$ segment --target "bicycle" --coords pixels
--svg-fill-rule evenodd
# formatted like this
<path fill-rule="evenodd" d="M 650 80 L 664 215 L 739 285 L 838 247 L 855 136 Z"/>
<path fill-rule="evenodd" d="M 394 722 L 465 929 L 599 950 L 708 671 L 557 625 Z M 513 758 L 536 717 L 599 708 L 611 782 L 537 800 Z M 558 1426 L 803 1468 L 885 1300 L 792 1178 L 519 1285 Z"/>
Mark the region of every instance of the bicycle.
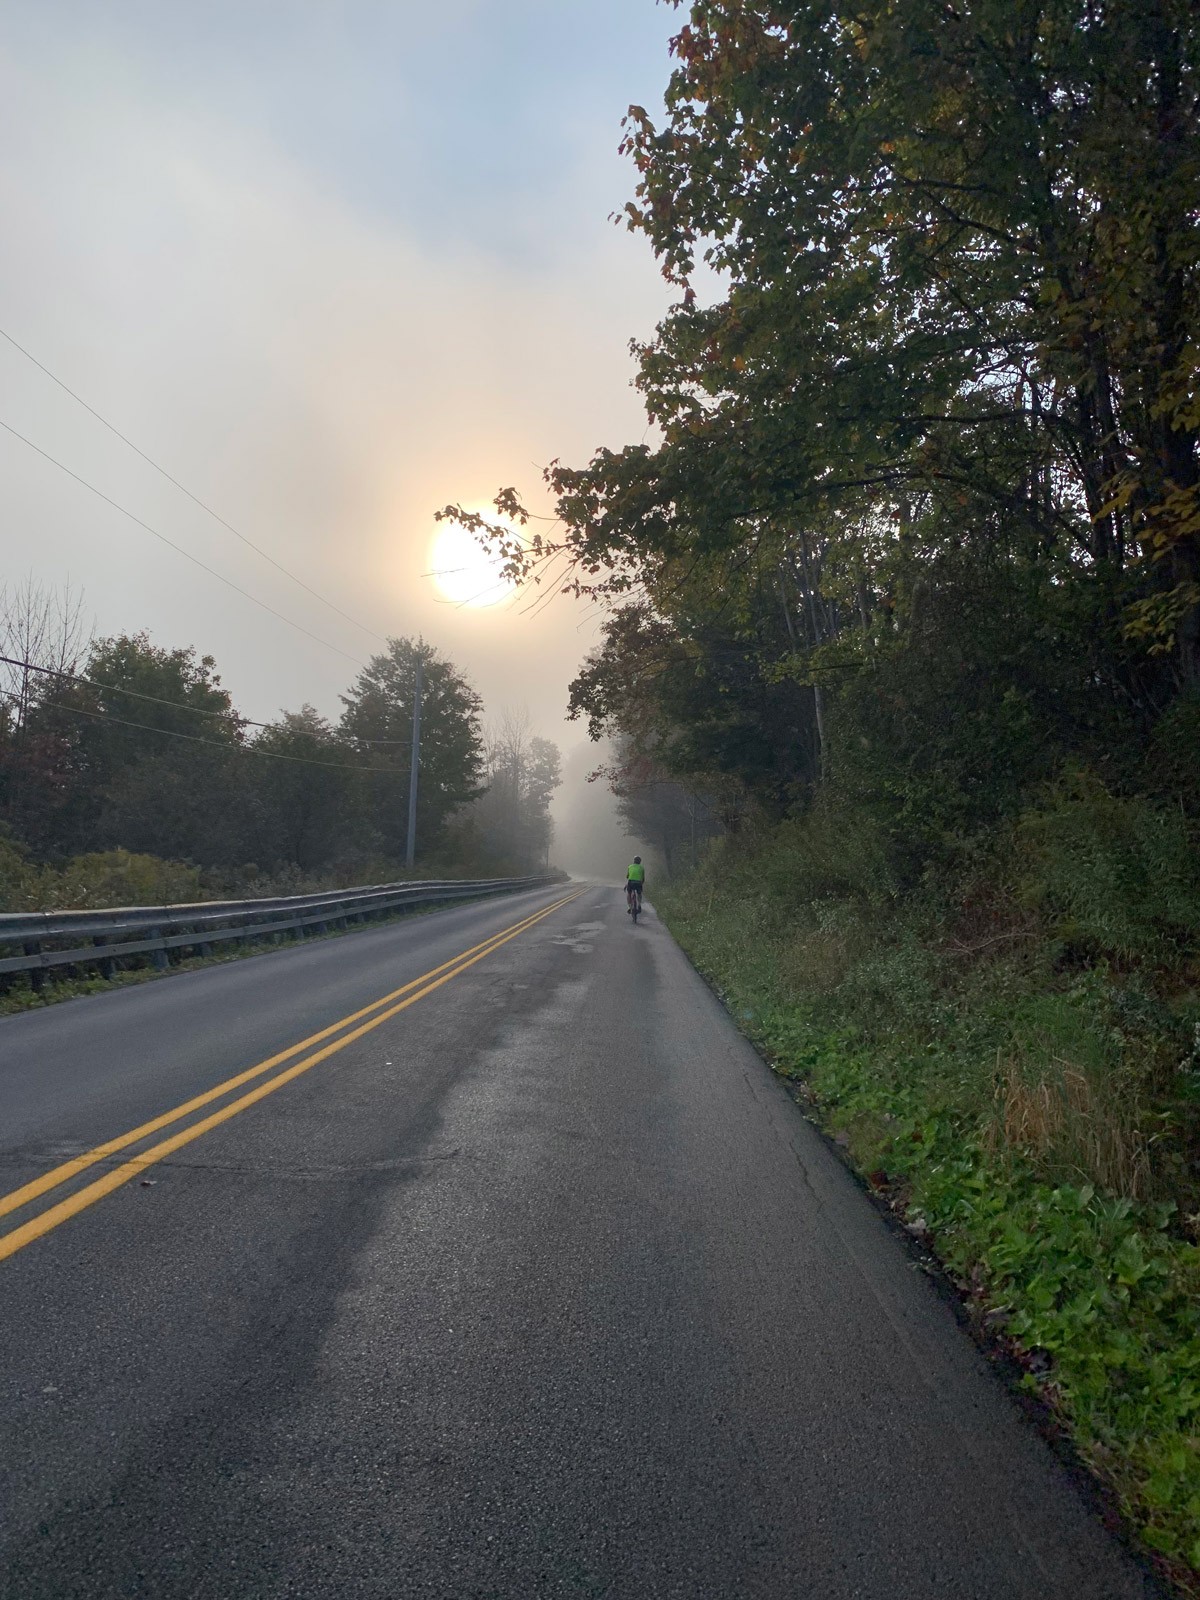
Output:
<path fill-rule="evenodd" d="M 633 924 L 635 927 L 642 910 L 641 887 L 633 884 L 628 891 L 629 909 Z"/>

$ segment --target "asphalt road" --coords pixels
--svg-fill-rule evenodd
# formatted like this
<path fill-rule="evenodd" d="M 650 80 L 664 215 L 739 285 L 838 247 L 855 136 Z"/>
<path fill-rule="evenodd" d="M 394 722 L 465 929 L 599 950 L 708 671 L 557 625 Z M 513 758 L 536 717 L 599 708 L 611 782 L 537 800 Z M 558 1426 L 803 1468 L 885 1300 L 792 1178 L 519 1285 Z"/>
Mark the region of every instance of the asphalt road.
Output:
<path fill-rule="evenodd" d="M 1124 1600 L 1153 1592 L 1010 1401 L 930 1285 L 693 972 L 651 910 L 634 930 L 617 889 L 590 889 L 463 965 L 452 959 L 560 900 L 567 889 L 457 909 L 0 1021 L 0 1196 L 22 1191 L 0 1224 L 0 1595 L 12 1600 L 77 1597 L 533 1600 L 537 1597 L 867 1600 Z M 389 995 L 394 998 L 236 1086 L 220 1085 Z M 87 1162 L 96 1145 L 158 1120 L 139 1140 Z"/>

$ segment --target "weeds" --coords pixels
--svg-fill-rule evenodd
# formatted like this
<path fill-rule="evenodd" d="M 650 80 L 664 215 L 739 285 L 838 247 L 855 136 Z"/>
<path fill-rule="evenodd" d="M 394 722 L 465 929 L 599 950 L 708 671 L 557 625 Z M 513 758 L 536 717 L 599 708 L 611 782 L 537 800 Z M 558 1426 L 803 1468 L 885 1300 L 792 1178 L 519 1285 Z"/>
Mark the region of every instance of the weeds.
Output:
<path fill-rule="evenodd" d="M 900 899 L 829 871 L 827 822 L 818 825 L 811 859 L 803 820 L 734 850 L 728 844 L 697 874 L 658 897 L 662 915 L 779 1072 L 802 1083 L 813 1113 L 875 1187 L 886 1190 L 942 1258 L 978 1321 L 1002 1338 L 1168 1574 L 1188 1593 L 1200 1595 L 1200 1249 L 1200 1007 L 1194 951 L 1200 920 L 1200 878 L 1191 823 L 1141 802 L 1120 801 L 1078 775 L 1056 789 L 994 844 L 962 848 L 960 878 Z"/>
<path fill-rule="evenodd" d="M 987 1146 L 994 1156 L 1014 1151 L 1039 1170 L 1061 1169 L 1079 1182 L 1093 1181 L 1106 1192 L 1139 1200 L 1151 1199 L 1155 1187 L 1151 1156 L 1155 1135 L 1147 1132 L 1148 1114 L 1136 1096 L 1125 1100 L 1066 1061 L 1055 1061 L 1056 1078 L 1037 1077 L 1032 1083 L 1012 1059 L 997 1068 L 997 1115 L 988 1130 Z"/>

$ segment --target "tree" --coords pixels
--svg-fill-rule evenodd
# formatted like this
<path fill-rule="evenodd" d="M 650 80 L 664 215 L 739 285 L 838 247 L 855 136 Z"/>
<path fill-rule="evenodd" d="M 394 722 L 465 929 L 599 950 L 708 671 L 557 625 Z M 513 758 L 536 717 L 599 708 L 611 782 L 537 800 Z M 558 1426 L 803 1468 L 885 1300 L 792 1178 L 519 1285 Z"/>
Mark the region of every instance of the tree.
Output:
<path fill-rule="evenodd" d="M 1132 694 L 1153 714 L 1200 673 L 1200 416 L 1197 394 L 1200 246 L 1193 210 L 1200 162 L 1200 27 L 1185 0 L 1027 3 L 870 0 L 849 13 L 824 1 L 783 7 L 774 0 L 697 0 L 673 45 L 677 61 L 661 129 L 640 106 L 631 109 L 627 145 L 642 175 L 627 220 L 646 234 L 682 298 L 640 354 L 639 383 L 663 443 L 598 453 L 585 469 L 549 469 L 576 581 L 620 595 L 660 563 L 740 557 L 766 539 L 788 564 L 805 536 L 846 540 L 873 522 L 907 543 L 916 523 L 986 540 L 997 517 L 1015 526 L 1085 597 Z M 700 253 L 730 281 L 724 300 L 703 306 L 692 283 Z M 555 552 L 540 536 L 526 546 L 492 528 L 511 560 L 527 570 Z M 509 490 L 496 503 L 520 520 Z"/>
<path fill-rule="evenodd" d="M 529 862 L 532 866 L 545 868 L 548 864 L 550 848 L 553 836 L 553 820 L 549 812 L 554 792 L 561 784 L 561 758 L 558 746 L 552 741 L 536 736 L 531 741 L 522 786 L 522 804 L 527 820 L 526 836 Z"/>
<path fill-rule="evenodd" d="M 660 438 L 546 472 L 562 534 L 514 539 L 501 522 L 453 511 L 528 577 L 566 557 L 569 586 L 615 603 L 603 646 L 572 686 L 572 707 L 599 729 L 624 732 L 670 773 L 727 773 L 770 810 L 805 804 L 829 773 L 932 837 L 985 824 L 1069 755 L 1128 775 L 1171 702 L 1194 692 L 1200 673 L 1199 235 L 1194 220 L 1200 157 L 1200 24 L 1183 1 L 1016 3 L 869 0 L 849 13 L 827 3 L 696 0 L 678 36 L 664 124 L 632 107 L 626 144 L 641 177 L 627 221 L 647 236 L 680 297 L 639 357 L 639 385 Z M 724 275 L 722 297 L 705 305 L 696 269 L 702 257 Z M 520 523 L 520 501 L 506 489 L 496 509 Z"/>
<path fill-rule="evenodd" d="M 724 799 L 710 781 L 706 793 L 694 784 L 678 781 L 649 755 L 639 755 L 628 738 L 617 741 L 615 763 L 595 776 L 606 776 L 618 804 L 618 812 L 630 836 L 659 856 L 665 877 L 670 878 L 677 868 L 693 869 L 698 864 L 702 845 L 736 823 L 736 801 L 731 807 L 728 784 Z"/>
<path fill-rule="evenodd" d="M 1195 382 L 1200 249 L 1193 213 L 1200 141 L 1200 28 L 1184 0 L 1153 0 L 1145 5 L 977 0 L 958 8 L 924 0 L 898 7 L 881 0 L 844 12 L 834 6 L 700 0 L 678 37 L 665 129 L 633 107 L 628 144 L 643 177 L 628 220 L 647 234 L 685 299 L 644 355 L 641 382 L 672 443 L 694 436 L 731 475 L 725 504 L 760 510 L 790 488 L 800 503 L 832 503 L 858 487 L 980 489 L 1077 546 L 1086 566 L 1110 583 L 1132 567 L 1126 622 L 1162 648 L 1174 641 L 1179 678 L 1196 679 L 1200 470 Z M 690 291 L 690 273 L 707 239 L 707 256 L 734 280 L 726 303 L 703 311 Z M 991 477 L 994 454 L 1025 450 L 1027 470 Z"/>
<path fill-rule="evenodd" d="M 44 676 L 32 691 L 23 731 L 31 754 L 28 778 L 11 817 L 17 832 L 41 853 L 72 853 L 115 846 L 204 860 L 228 858 L 221 839 L 229 824 L 231 789 L 237 786 L 243 726 L 209 656 L 199 657 L 193 648 L 170 650 L 152 645 L 146 633 L 101 639 L 92 644 L 81 675 Z"/>
<path fill-rule="evenodd" d="M 343 699 L 340 729 L 369 771 L 367 786 L 366 823 L 382 851 L 398 859 L 404 855 L 407 822 L 408 782 L 414 699 L 418 659 L 422 664 L 421 757 L 418 792 L 417 841 L 419 854 L 435 853 L 453 810 L 478 796 L 484 768 L 479 696 L 459 671 L 422 640 L 390 639 L 387 651 L 373 656 Z"/>
<path fill-rule="evenodd" d="M 490 730 L 485 739 L 487 786 L 471 809 L 471 824 L 485 858 L 496 866 L 516 873 L 533 871 L 547 863 L 553 828 L 550 812 L 551 797 L 561 782 L 559 749 L 553 742 L 532 734 L 528 712 L 505 711 L 498 729 Z"/>
<path fill-rule="evenodd" d="M 353 841 L 360 818 L 362 788 L 366 775 L 353 770 L 354 751 L 347 739 L 307 703 L 297 712 L 285 712 L 275 724 L 260 731 L 253 741 L 253 805 L 245 833 L 247 850 L 254 861 L 269 865 L 288 864 L 310 874 L 347 854 L 347 843 Z"/>
<path fill-rule="evenodd" d="M 20 584 L 0 586 L 0 655 L 9 658 L 0 663 L 0 693 L 8 705 L 8 717 L 14 730 L 22 728 L 39 685 L 46 673 L 73 674 L 91 642 L 84 620 L 84 596 L 74 591 L 69 580 L 58 590 L 42 585 L 30 573 Z"/>
<path fill-rule="evenodd" d="M 770 668 L 787 657 L 791 647 L 772 594 L 732 581 L 714 588 L 693 580 L 675 590 L 669 616 L 657 615 L 647 602 L 617 606 L 605 620 L 603 645 L 589 657 L 570 688 L 569 716 L 587 716 L 591 738 L 624 734 L 624 760 L 648 760 L 656 772 L 695 786 L 696 774 L 734 778 L 759 807 L 777 813 L 796 798 L 798 787 L 815 782 L 819 763 L 819 744 L 812 688 Z"/>
<path fill-rule="evenodd" d="M 30 573 L 20 584 L 0 586 L 0 655 L 8 659 L 0 661 L 0 814 L 12 824 L 22 817 L 34 819 L 38 806 L 54 799 L 52 775 L 63 755 L 55 739 L 27 728 L 30 711 L 50 684 L 75 671 L 78 661 L 90 645 L 83 618 L 83 598 L 67 583 L 59 590 L 38 583 Z"/>

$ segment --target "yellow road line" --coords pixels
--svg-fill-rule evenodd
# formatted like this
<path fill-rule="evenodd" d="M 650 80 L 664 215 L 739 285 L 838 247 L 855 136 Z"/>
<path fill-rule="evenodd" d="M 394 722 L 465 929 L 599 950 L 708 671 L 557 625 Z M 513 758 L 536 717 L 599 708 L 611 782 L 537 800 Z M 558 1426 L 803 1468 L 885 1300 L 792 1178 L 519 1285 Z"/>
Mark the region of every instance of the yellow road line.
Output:
<path fill-rule="evenodd" d="M 418 978 L 168 1112 L 57 1167 L 0 1199 L 0 1217 L 65 1183 L 89 1167 L 198 1110 L 402 996 L 409 997 L 241 1099 L 121 1167 L 0 1240 L 0 1261 L 71 1214 L 73 1202 L 91 1194 L 88 1205 L 151 1163 L 291 1080 L 423 997 L 556 910 L 578 898 L 583 891 L 576 891 L 461 953 Z M 46 1229 L 36 1226 L 49 1217 L 57 1217 Z M 30 1227 L 38 1229 L 27 1238 L 22 1237 Z"/>
<path fill-rule="evenodd" d="M 483 952 L 505 936 L 529 926 L 542 915 L 565 904 L 577 896 L 571 895 L 490 937 L 479 945 L 467 949 L 436 968 L 263 1061 L 228 1079 L 202 1094 L 122 1135 L 83 1153 L 16 1190 L 0 1198 L 0 1217 L 27 1204 L 88 1168 L 218 1099 L 394 1000 L 477 952 Z"/>

